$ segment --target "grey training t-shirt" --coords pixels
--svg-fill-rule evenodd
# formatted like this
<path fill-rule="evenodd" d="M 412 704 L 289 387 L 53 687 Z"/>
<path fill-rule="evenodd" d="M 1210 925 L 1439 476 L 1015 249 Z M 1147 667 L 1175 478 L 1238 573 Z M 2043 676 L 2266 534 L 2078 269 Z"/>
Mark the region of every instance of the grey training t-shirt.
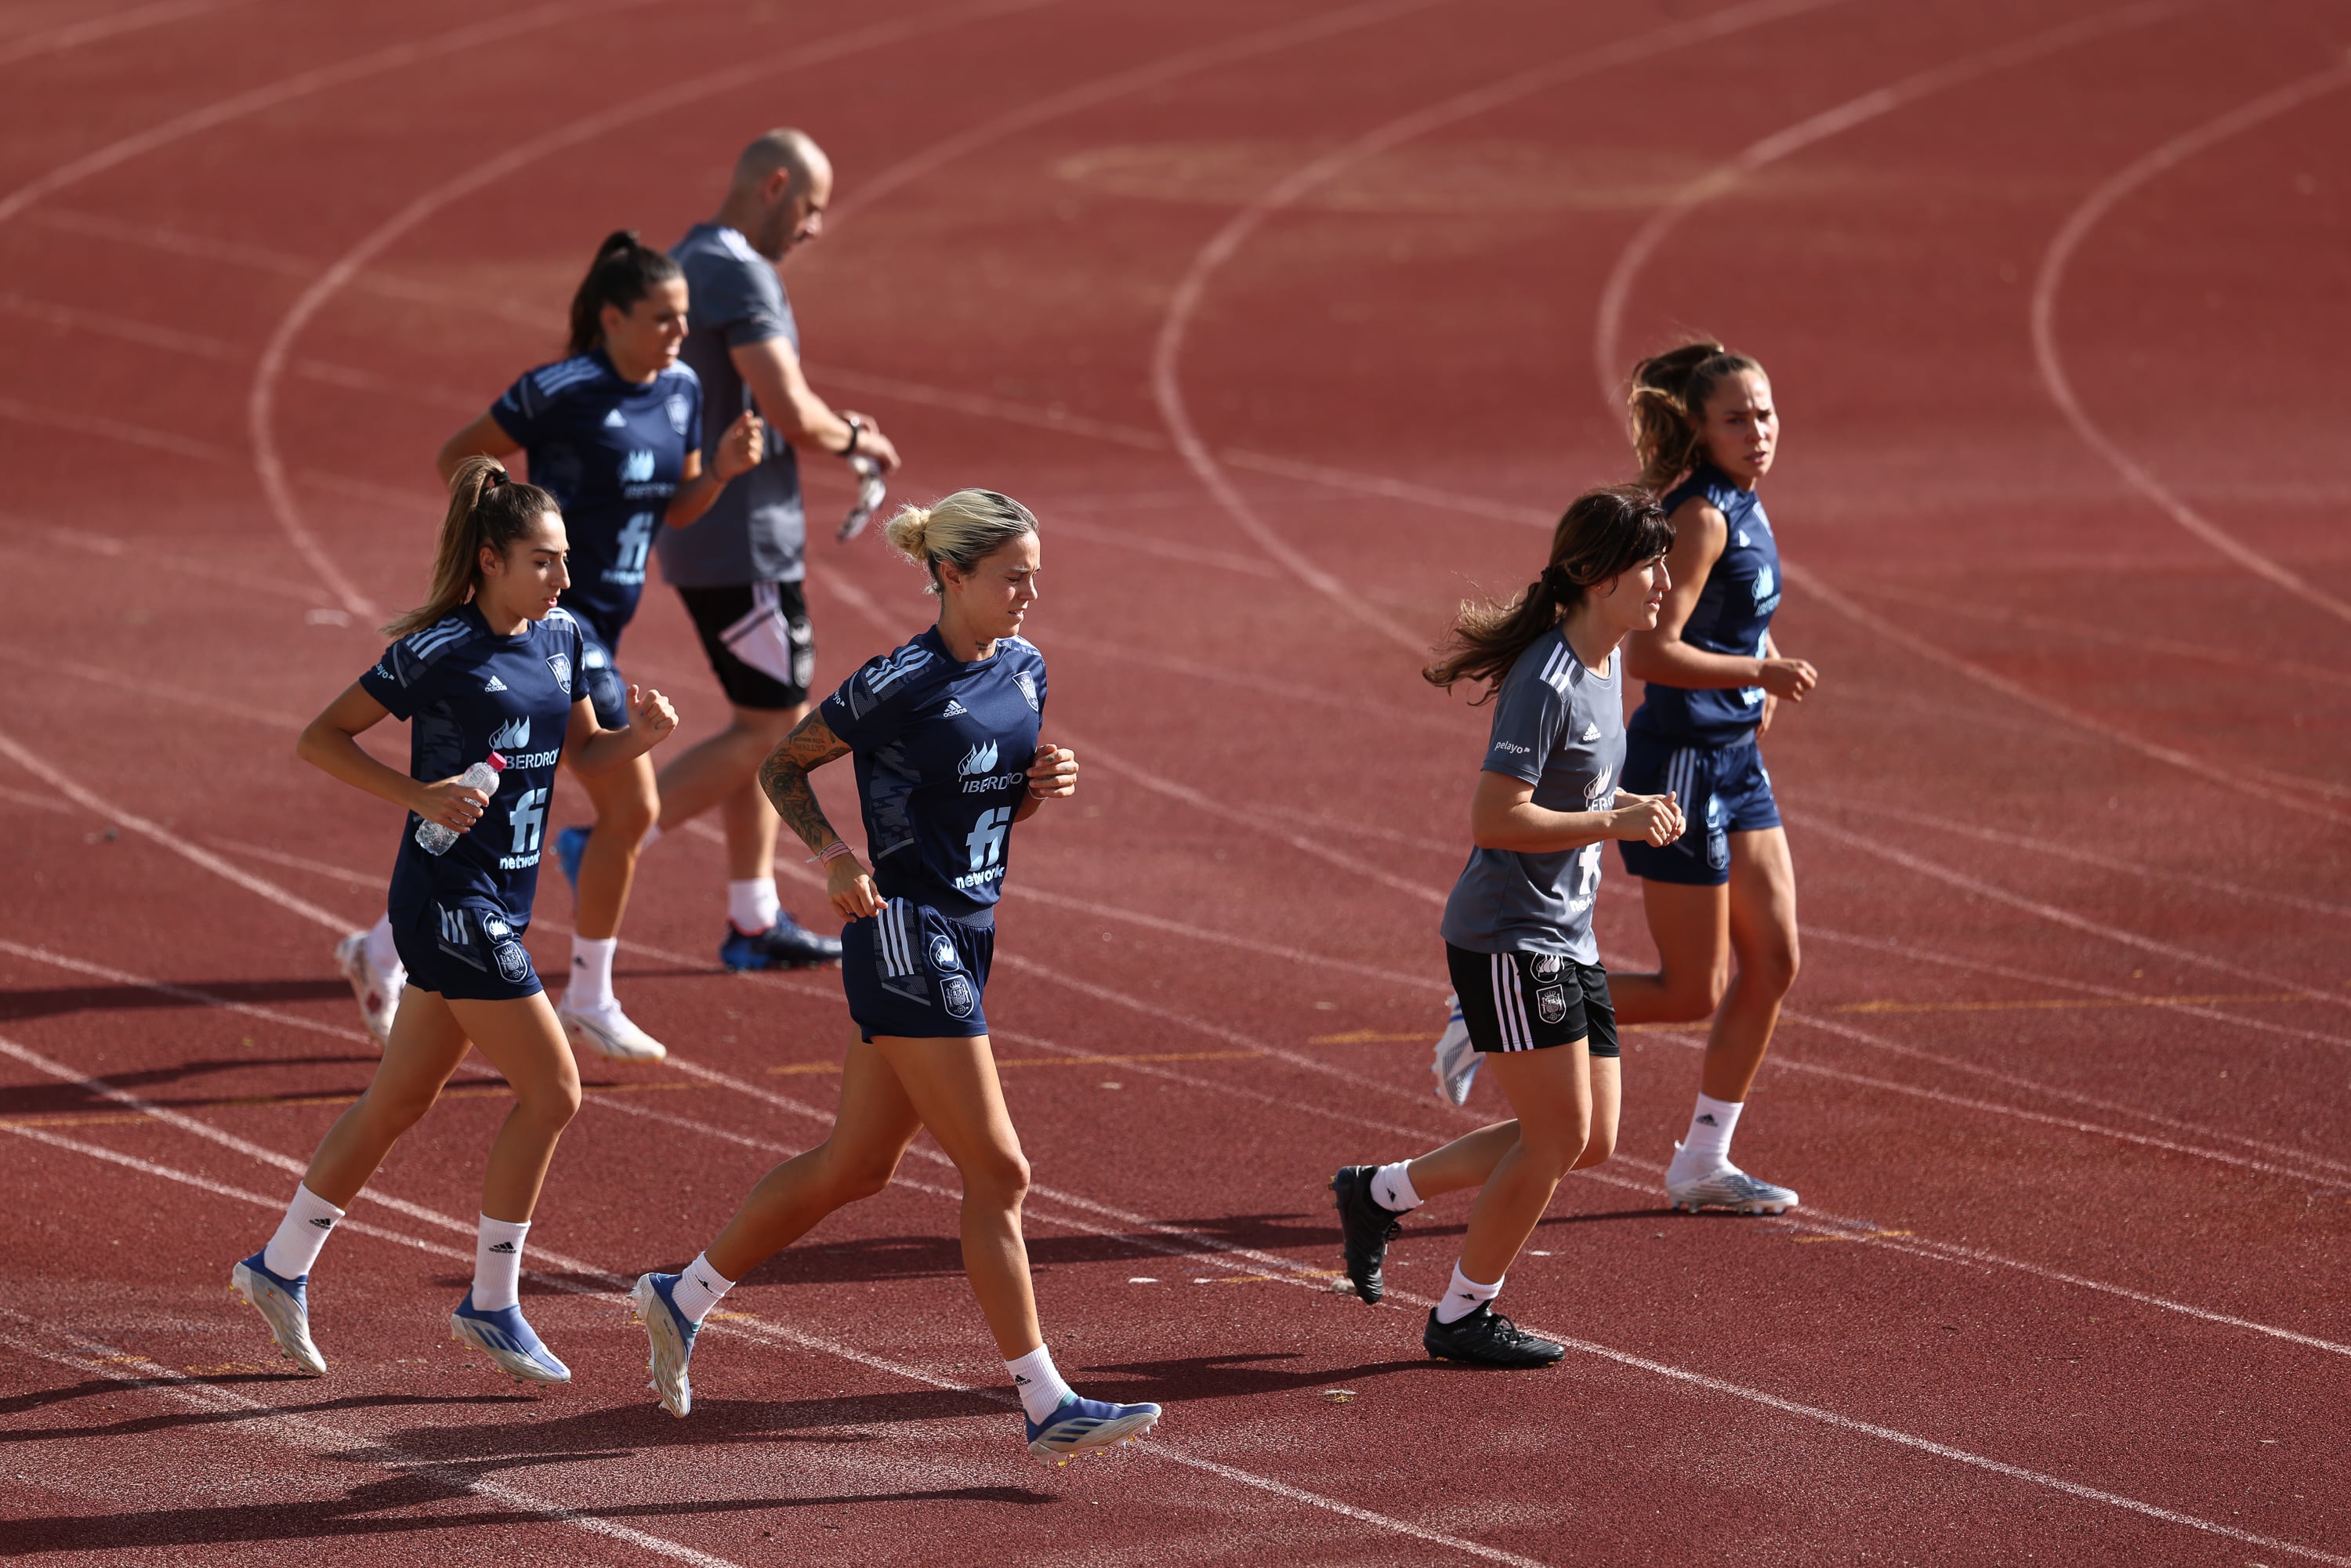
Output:
<path fill-rule="evenodd" d="M 734 228 L 707 223 L 695 225 L 672 250 L 689 287 L 689 331 L 680 356 L 700 379 L 704 393 L 704 470 L 715 465 L 716 448 L 734 420 L 756 402 L 730 359 L 730 349 L 784 338 L 799 350 L 798 327 L 774 267 Z M 804 576 L 805 523 L 795 449 L 769 428 L 762 464 L 731 482 L 706 513 L 686 528 L 660 529 L 657 549 L 664 580 L 677 587 L 732 587 L 769 580 L 798 581 Z"/>
<path fill-rule="evenodd" d="M 1612 809 L 1625 754 L 1621 656 L 1612 653 L 1604 679 L 1583 666 L 1556 629 L 1522 653 L 1500 685 L 1483 768 L 1533 784 L 1532 804 L 1556 812 Z M 1473 848 L 1446 905 L 1441 929 L 1446 942 L 1472 952 L 1560 954 L 1589 966 L 1599 962 L 1591 917 L 1602 873 L 1602 843 L 1551 854 Z"/>

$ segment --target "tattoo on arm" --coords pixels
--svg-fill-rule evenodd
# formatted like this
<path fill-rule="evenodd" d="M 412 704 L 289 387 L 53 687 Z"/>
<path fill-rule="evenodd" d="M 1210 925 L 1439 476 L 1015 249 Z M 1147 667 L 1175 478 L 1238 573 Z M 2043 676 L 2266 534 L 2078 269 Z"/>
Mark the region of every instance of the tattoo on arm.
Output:
<path fill-rule="evenodd" d="M 832 735 L 819 711 L 811 711 L 771 753 L 761 766 L 758 777 L 760 787 L 782 820 L 811 851 L 820 852 L 841 836 L 828 821 L 811 789 L 808 771 L 849 753 L 851 747 Z"/>

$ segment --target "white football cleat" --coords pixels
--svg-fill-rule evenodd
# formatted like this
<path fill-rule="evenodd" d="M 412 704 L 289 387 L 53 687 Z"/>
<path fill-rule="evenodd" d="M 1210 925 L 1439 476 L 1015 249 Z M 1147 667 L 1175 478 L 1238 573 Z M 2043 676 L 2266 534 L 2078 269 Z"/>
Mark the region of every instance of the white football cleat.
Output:
<path fill-rule="evenodd" d="M 1670 1208 L 1696 1213 L 1705 1208 L 1719 1208 L 1743 1214 L 1781 1214 L 1800 1205 L 1797 1191 L 1763 1181 L 1727 1164 L 1714 1171 L 1683 1180 L 1676 1180 L 1669 1168 L 1666 1186 Z"/>
<path fill-rule="evenodd" d="M 1435 1044 L 1432 1071 L 1436 1080 L 1436 1092 L 1441 1100 L 1456 1108 L 1464 1105 L 1480 1061 L 1480 1054 L 1473 1048 L 1458 996 L 1447 996 L 1448 1023 Z"/>
<path fill-rule="evenodd" d="M 666 1058 L 666 1048 L 635 1025 L 616 1003 L 601 1008 L 573 1010 L 567 1006 L 558 1007 L 557 1017 L 573 1040 L 609 1059 L 639 1062 L 659 1062 Z"/>
<path fill-rule="evenodd" d="M 336 944 L 335 956 L 340 971 L 350 985 L 368 1032 L 381 1051 L 387 1045 L 406 980 L 404 967 L 396 966 L 389 969 L 378 969 L 368 958 L 368 932 L 351 933 Z"/>

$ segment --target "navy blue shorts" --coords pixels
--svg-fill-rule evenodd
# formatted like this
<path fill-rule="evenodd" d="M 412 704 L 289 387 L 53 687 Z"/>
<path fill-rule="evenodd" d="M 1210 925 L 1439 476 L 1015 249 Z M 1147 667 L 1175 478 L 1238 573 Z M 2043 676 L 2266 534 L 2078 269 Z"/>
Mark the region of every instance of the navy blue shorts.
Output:
<path fill-rule="evenodd" d="M 1753 737 L 1719 746 L 1688 746 L 1640 731 L 1628 731 L 1621 788 L 1640 794 L 1677 793 L 1688 825 L 1681 839 L 1663 847 L 1620 840 L 1619 848 L 1627 873 L 1646 880 L 1689 885 L 1723 885 L 1729 881 L 1729 833 L 1776 828 L 1782 825 L 1769 776 Z"/>
<path fill-rule="evenodd" d="M 543 988 L 530 956 L 520 940 L 522 932 L 492 899 L 483 897 L 452 901 L 434 899 L 407 909 L 389 912 L 398 955 L 406 969 L 408 985 L 455 1000 L 514 1001 L 540 993 Z"/>
<path fill-rule="evenodd" d="M 573 617 L 580 622 L 583 643 L 580 693 L 590 698 L 599 727 L 607 730 L 623 729 L 630 726 L 627 684 L 619 670 L 611 645 L 601 638 L 600 632 L 575 612 Z"/>
<path fill-rule="evenodd" d="M 877 915 L 852 922 L 841 931 L 843 984 L 851 1016 L 869 1043 L 877 1036 L 919 1039 L 973 1037 L 988 1032 L 982 1002 L 993 955 L 994 926 L 972 926 L 905 899 L 892 899 Z"/>

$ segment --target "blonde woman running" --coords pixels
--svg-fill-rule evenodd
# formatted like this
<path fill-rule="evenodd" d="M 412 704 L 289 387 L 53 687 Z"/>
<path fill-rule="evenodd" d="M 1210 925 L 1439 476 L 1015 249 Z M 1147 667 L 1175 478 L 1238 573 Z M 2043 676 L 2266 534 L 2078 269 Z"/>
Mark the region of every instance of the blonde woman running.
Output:
<path fill-rule="evenodd" d="M 994 946 L 993 915 L 1008 869 L 1011 828 L 1076 789 L 1074 755 L 1039 739 L 1048 685 L 1043 655 L 1019 634 L 1037 595 L 1040 554 L 1035 517 L 996 491 L 965 490 L 925 508 L 905 507 L 886 527 L 891 546 L 925 569 L 940 605 L 937 625 L 862 668 L 796 727 L 761 767 L 761 785 L 781 818 L 827 868 L 830 900 L 844 919 L 842 977 L 858 1040 L 848 1048 L 837 1121 L 826 1142 L 770 1171 L 710 1246 L 679 1274 L 647 1273 L 632 1294 L 650 1339 L 653 1385 L 665 1409 L 683 1417 L 692 1407 L 688 1366 L 699 1324 L 735 1282 L 842 1206 L 883 1190 L 916 1132 L 927 1129 L 964 1177 L 962 1239 L 966 1271 L 1026 1415 L 1029 1452 L 1050 1465 L 1143 1436 L 1160 1417 L 1160 1406 L 1081 1399 L 1057 1372 L 1039 1324 L 1019 1217 L 1029 1169 L 1000 1092 L 983 1005 Z M 810 769 L 852 758 L 872 871 L 826 820 L 809 784 Z"/>

